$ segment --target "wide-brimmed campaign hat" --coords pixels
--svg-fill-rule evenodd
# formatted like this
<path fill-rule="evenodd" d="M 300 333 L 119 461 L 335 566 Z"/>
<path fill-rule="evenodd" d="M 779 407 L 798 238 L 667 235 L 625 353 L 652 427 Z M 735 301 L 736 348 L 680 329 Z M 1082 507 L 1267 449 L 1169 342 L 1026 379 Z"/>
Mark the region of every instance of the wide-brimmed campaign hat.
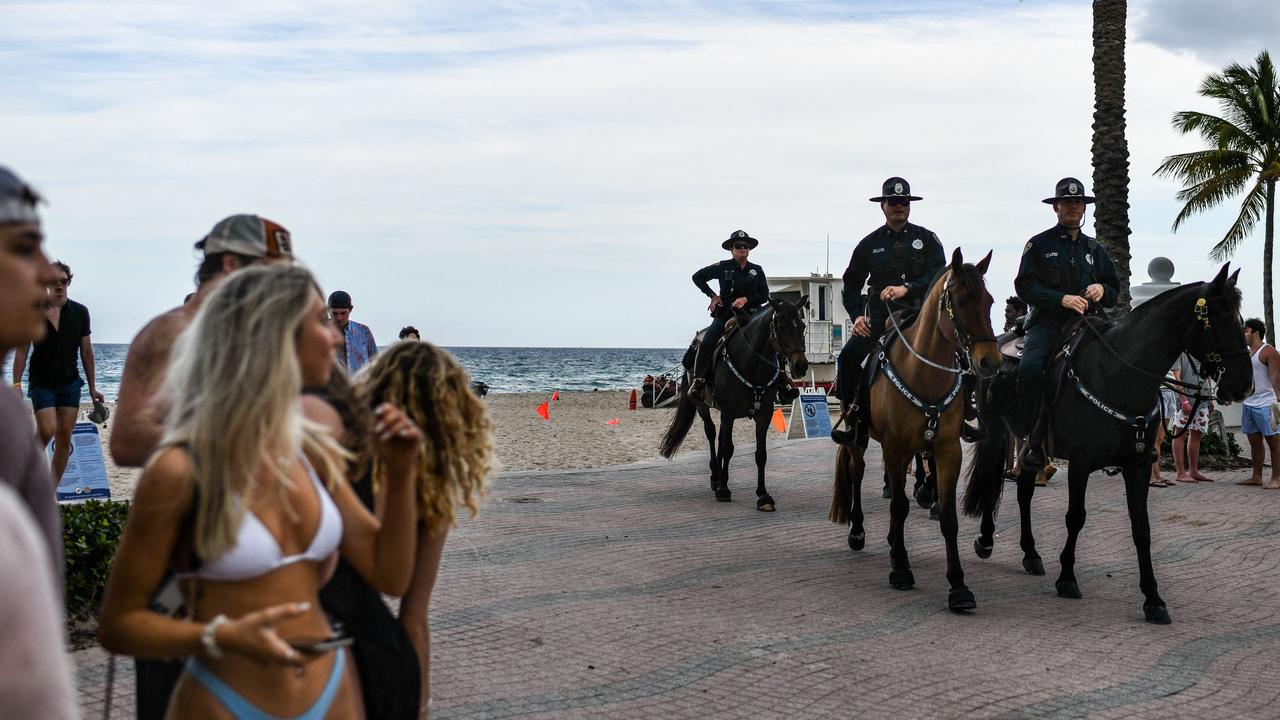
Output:
<path fill-rule="evenodd" d="M 733 243 L 746 241 L 749 244 L 751 250 L 758 246 L 759 242 L 758 240 L 750 236 L 743 230 L 735 230 L 722 244 L 722 248 L 726 250 L 730 250 Z"/>
<path fill-rule="evenodd" d="M 1050 204 L 1063 200 L 1080 200 L 1087 204 L 1095 202 L 1095 197 L 1085 194 L 1085 185 L 1077 179 L 1071 177 L 1067 177 L 1059 180 L 1055 187 L 1055 197 L 1046 198 L 1042 202 Z"/>
<path fill-rule="evenodd" d="M 882 189 L 882 195 L 870 198 L 871 202 L 880 202 L 892 199 L 903 199 L 911 201 L 915 201 L 922 200 L 922 197 L 912 195 L 909 183 L 904 179 L 900 177 L 891 177 L 884 181 Z"/>

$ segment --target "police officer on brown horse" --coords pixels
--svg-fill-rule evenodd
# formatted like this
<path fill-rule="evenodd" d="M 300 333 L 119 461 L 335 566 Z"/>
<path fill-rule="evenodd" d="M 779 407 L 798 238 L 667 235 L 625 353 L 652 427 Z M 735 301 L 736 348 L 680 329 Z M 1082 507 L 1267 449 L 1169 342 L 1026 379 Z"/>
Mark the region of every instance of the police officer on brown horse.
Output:
<path fill-rule="evenodd" d="M 883 184 L 881 195 L 869 199 L 879 203 L 886 222 L 859 242 L 843 275 L 843 304 L 850 317 L 854 319 L 852 330 L 839 355 L 836 393 L 843 406 L 845 426 L 832 431 L 832 439 L 841 444 L 853 443 L 856 434 L 849 425 L 849 408 L 856 400 L 862 364 L 884 329 L 890 310 L 918 307 L 936 274 L 946 263 L 943 247 L 936 233 L 908 221 L 911 203 L 924 198 L 912 195 L 909 183 L 901 177 L 890 177 Z M 865 300 L 861 294 L 865 283 L 871 292 Z"/>
<path fill-rule="evenodd" d="M 689 392 L 690 398 L 703 401 L 706 377 L 714 360 L 716 345 L 723 335 L 727 321 L 736 314 L 750 316 L 769 302 L 768 284 L 763 268 L 747 260 L 750 253 L 760 242 L 742 230 L 736 230 L 722 244 L 722 248 L 732 253 L 732 258 L 701 268 L 692 277 L 692 281 L 699 290 L 710 298 L 708 309 L 713 319 L 699 344 L 693 365 L 693 377 Z M 798 394 L 785 374 L 781 379 L 780 397 L 785 403 L 793 400 Z M 718 281 L 719 292 L 712 291 L 710 281 Z"/>
<path fill-rule="evenodd" d="M 1042 447 L 1045 432 L 1042 414 L 1043 374 L 1064 326 L 1071 320 L 1092 311 L 1101 313 L 1100 307 L 1113 307 L 1119 296 L 1119 279 L 1110 257 L 1096 240 L 1082 232 L 1085 207 L 1096 199 L 1086 194 L 1084 184 L 1069 176 L 1057 183 L 1054 196 L 1041 201 L 1052 206 L 1058 221 L 1055 226 L 1034 236 L 1026 243 L 1015 282 L 1016 294 L 1032 307 L 1025 323 L 1027 334 L 1019 365 L 1018 390 L 1020 413 L 1031 429 L 1019 459 L 1022 471 L 1040 471 L 1047 460 Z"/>

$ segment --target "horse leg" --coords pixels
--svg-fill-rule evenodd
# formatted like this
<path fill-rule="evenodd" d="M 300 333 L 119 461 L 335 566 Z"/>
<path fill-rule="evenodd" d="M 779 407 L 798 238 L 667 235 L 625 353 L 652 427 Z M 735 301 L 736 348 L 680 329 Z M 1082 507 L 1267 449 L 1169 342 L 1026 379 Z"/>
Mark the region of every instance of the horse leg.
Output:
<path fill-rule="evenodd" d="M 909 511 L 910 502 L 905 491 L 907 463 L 910 459 L 909 455 L 904 458 L 891 453 L 890 448 L 885 447 L 885 464 L 893 495 L 890 503 L 891 521 L 889 536 L 891 566 L 890 583 L 893 588 L 901 590 L 911 589 L 914 585 L 914 580 L 905 546 L 905 520 Z"/>
<path fill-rule="evenodd" d="M 767 460 L 766 438 L 770 423 L 770 417 L 761 412 L 755 419 L 756 441 L 755 459 L 758 473 L 756 493 L 757 499 L 757 509 L 766 512 L 772 512 L 776 509 L 774 500 L 767 492 L 765 482 L 765 471 Z"/>
<path fill-rule="evenodd" d="M 1137 551 L 1140 574 L 1140 587 L 1145 597 L 1143 608 L 1145 619 L 1149 622 L 1160 624 L 1170 624 L 1171 619 L 1165 603 L 1158 593 L 1150 553 L 1150 528 L 1147 505 L 1150 470 L 1150 463 L 1144 462 L 1124 468 L 1126 496 L 1134 545 Z"/>
<path fill-rule="evenodd" d="M 866 466 L 864 449 L 856 446 L 851 447 L 847 446 L 849 454 L 849 465 L 853 483 L 852 498 L 853 502 L 852 507 L 850 528 L 848 543 L 852 550 L 862 550 L 865 546 L 866 537 L 861 498 L 861 486 Z"/>
<path fill-rule="evenodd" d="M 719 472 L 718 483 L 715 489 L 716 501 L 727 502 L 731 501 L 731 493 L 727 485 L 729 464 L 734 450 L 732 434 L 733 430 L 734 418 L 722 414 L 719 435 L 718 453 L 719 457 Z"/>
<path fill-rule="evenodd" d="M 1035 488 L 1034 482 L 1036 473 L 1032 471 L 1022 471 L 1019 476 L 1017 482 L 1017 496 L 1020 514 L 1021 539 L 1020 544 L 1024 554 L 1022 563 L 1025 571 L 1032 575 L 1045 575 L 1043 562 L 1035 547 L 1035 541 L 1031 526 L 1031 503 Z"/>
<path fill-rule="evenodd" d="M 1055 584 L 1058 597 L 1077 599 L 1082 597 L 1074 572 L 1076 546 L 1079 533 L 1086 520 L 1085 499 L 1086 489 L 1089 473 L 1082 463 L 1071 463 L 1068 470 L 1069 495 L 1068 508 L 1065 518 L 1068 534 L 1060 558 L 1061 568 L 1060 575 Z"/>
<path fill-rule="evenodd" d="M 719 473 L 719 464 L 716 443 L 716 428 L 711 416 L 709 408 L 704 404 L 698 404 L 698 412 L 702 419 L 710 451 L 710 485 L 712 490 L 716 492 Z"/>
<path fill-rule="evenodd" d="M 951 587 L 948 598 L 949 609 L 953 611 L 968 611 L 976 608 L 976 599 L 965 583 L 957 544 L 958 528 L 956 501 L 956 486 L 961 464 L 961 449 L 958 442 L 945 444 L 935 455 L 935 474 L 940 512 L 940 527 L 946 544 L 947 570 L 946 575 Z"/>

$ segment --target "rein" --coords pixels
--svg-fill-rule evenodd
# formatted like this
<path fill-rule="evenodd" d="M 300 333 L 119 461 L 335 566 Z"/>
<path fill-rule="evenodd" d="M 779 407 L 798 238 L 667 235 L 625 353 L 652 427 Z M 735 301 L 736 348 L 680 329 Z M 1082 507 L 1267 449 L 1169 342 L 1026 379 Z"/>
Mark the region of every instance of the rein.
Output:
<path fill-rule="evenodd" d="M 783 369 L 781 345 L 777 335 L 777 311 L 775 307 L 769 322 L 769 345 L 774 354 L 772 358 L 763 354 L 748 341 L 746 345 L 753 355 L 772 367 L 773 373 L 769 380 L 762 385 L 758 385 L 749 380 L 733 363 L 728 342 L 725 343 L 724 362 L 731 372 L 744 386 L 751 390 L 753 397 L 752 407 L 748 409 L 747 416 L 752 419 L 763 405 L 764 396 L 777 384 Z M 734 336 L 743 336 L 745 341 L 746 327 L 744 324 Z"/>

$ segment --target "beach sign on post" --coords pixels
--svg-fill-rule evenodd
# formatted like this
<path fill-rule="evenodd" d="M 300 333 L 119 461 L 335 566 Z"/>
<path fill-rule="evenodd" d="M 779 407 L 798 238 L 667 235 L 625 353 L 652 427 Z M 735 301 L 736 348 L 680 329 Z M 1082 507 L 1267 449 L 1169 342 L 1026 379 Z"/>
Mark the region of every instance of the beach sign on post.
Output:
<path fill-rule="evenodd" d="M 76 423 L 72 433 L 72 451 L 65 471 L 56 491 L 57 500 L 61 502 L 94 499 L 110 500 L 110 492 L 106 467 L 97 426 L 92 423 Z M 47 454 L 52 460 L 53 446 L 52 440 L 47 447 Z"/>
<path fill-rule="evenodd" d="M 805 438 L 831 437 L 831 424 L 827 397 L 821 390 L 810 392 L 807 388 L 794 402 L 792 410 L 792 418 L 788 435 L 788 439 L 801 437 L 801 430 Z M 795 421 L 802 418 L 802 422 Z"/>

